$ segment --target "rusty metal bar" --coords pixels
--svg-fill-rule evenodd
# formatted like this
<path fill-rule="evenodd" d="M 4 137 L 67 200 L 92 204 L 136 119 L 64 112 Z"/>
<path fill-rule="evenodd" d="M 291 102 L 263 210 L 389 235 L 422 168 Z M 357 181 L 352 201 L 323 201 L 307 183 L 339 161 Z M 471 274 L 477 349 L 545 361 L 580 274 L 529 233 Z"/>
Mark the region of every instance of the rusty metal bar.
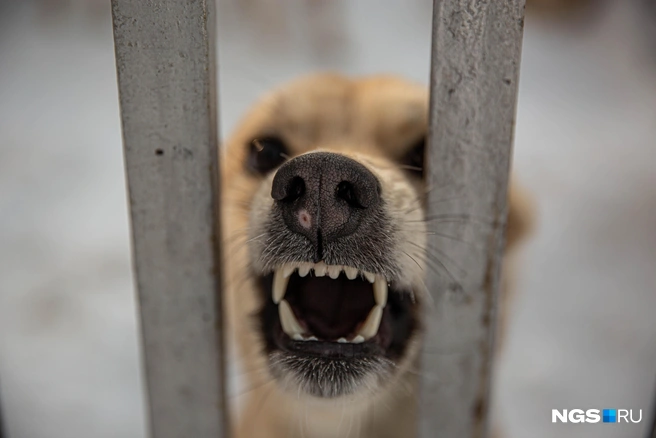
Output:
<path fill-rule="evenodd" d="M 133 251 L 143 339 L 143 352 L 150 418 L 150 433 L 153 438 L 219 438 L 227 436 L 226 406 L 224 396 L 224 374 L 220 282 L 217 125 L 215 4 L 213 0 L 112 0 L 113 21 L 126 169 L 132 225 Z"/>
<path fill-rule="evenodd" d="M 486 435 L 493 348 L 495 312 L 504 242 L 507 191 L 516 107 L 525 0 L 434 0 L 431 74 L 430 136 L 427 157 L 429 171 L 428 220 L 430 226 L 429 255 L 434 273 L 426 280 L 432 299 L 426 314 L 426 338 L 422 354 L 422 372 L 419 429 L 421 437 L 465 438 L 482 437 Z M 445 234 L 469 243 L 442 238 Z"/>

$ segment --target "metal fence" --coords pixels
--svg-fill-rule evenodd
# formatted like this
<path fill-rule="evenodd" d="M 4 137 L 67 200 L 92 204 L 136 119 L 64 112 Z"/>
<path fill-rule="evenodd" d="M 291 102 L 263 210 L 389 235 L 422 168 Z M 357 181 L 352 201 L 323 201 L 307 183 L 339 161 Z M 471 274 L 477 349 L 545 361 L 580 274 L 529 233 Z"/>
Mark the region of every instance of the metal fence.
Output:
<path fill-rule="evenodd" d="M 129 190 L 135 270 L 140 306 L 151 437 L 157 438 L 220 438 L 228 435 L 221 311 L 218 184 L 215 5 L 213 0 L 112 0 L 114 30 L 126 166 Z M 476 239 L 476 245 L 448 246 L 434 238 L 429 247 L 446 253 L 464 271 L 458 285 L 437 277 L 426 279 L 434 301 L 426 316 L 427 332 L 422 358 L 420 437 L 475 438 L 485 434 L 492 358 L 495 309 L 503 245 L 508 178 L 515 114 L 523 22 L 524 0 L 435 0 L 433 24 L 428 185 L 449 188 L 461 210 L 490 221 L 490 227 L 465 226 Z M 443 214 L 438 199 L 429 199 L 429 217 Z M 449 355 L 433 354 L 448 348 Z"/>

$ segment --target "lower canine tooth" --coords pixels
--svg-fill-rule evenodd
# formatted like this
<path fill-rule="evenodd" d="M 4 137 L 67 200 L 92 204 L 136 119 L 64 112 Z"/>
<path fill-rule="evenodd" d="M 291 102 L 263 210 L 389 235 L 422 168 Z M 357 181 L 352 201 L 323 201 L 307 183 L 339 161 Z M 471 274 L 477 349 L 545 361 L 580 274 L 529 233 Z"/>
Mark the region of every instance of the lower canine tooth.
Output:
<path fill-rule="evenodd" d="M 300 324 L 295 317 L 291 308 L 289 304 L 283 299 L 278 306 L 279 314 L 279 318 L 284 332 L 291 337 L 296 340 L 295 335 L 301 335 L 304 331 Z"/>
<path fill-rule="evenodd" d="M 360 329 L 358 334 L 362 336 L 366 340 L 367 340 L 373 337 L 377 334 L 380 324 L 382 318 L 383 310 L 381 306 L 376 305 L 370 312 L 365 322 Z"/>
<path fill-rule="evenodd" d="M 388 292 L 388 287 L 386 279 L 381 276 L 376 276 L 373 288 L 374 292 L 375 301 L 377 305 L 383 307 L 387 304 Z"/>
<path fill-rule="evenodd" d="M 274 276 L 272 290 L 272 298 L 274 303 L 278 304 L 284 298 L 289 280 L 289 276 L 285 275 L 284 270 L 279 268 L 274 272 Z"/>

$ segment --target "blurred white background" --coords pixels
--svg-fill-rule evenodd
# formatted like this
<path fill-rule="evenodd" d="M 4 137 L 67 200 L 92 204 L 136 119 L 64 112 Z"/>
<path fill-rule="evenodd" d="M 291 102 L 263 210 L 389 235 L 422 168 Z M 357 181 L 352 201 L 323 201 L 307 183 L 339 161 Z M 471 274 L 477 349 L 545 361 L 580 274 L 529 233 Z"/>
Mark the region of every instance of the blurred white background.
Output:
<path fill-rule="evenodd" d="M 584 18 L 546 19 L 529 14 L 526 25 L 515 148 L 515 178 L 535 196 L 539 226 L 525 249 L 510 329 L 498 367 L 495 391 L 496 416 L 508 438 L 643 437 L 656 385 L 656 57 L 646 11 L 628 0 L 607 3 L 584 13 Z M 9 438 L 144 438 L 145 425 L 135 306 L 130 267 L 129 234 L 109 6 L 101 0 L 0 0 L 0 386 Z M 300 74 L 324 68 L 354 74 L 393 72 L 426 83 L 429 74 L 430 0 L 311 1 L 229 0 L 220 2 L 220 92 L 222 130 L 227 133 L 247 106 L 267 88 Z M 643 408 L 643 423 L 636 426 L 551 424 L 551 408 Z"/>

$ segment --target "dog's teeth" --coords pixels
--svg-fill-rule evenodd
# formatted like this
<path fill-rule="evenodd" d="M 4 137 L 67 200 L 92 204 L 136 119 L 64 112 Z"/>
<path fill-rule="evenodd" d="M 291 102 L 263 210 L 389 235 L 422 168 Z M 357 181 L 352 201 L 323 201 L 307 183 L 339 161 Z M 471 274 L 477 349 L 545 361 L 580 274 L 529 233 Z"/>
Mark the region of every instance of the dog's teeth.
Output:
<path fill-rule="evenodd" d="M 331 266 L 329 267 L 328 268 L 328 274 L 331 279 L 337 279 L 339 276 L 341 272 L 342 268 L 341 266 Z"/>
<path fill-rule="evenodd" d="M 312 267 L 312 265 L 308 263 L 303 263 L 298 269 L 298 274 L 300 277 L 304 277 L 307 276 L 310 271 Z"/>
<path fill-rule="evenodd" d="M 347 339 L 343 337 L 340 338 L 336 341 L 339 343 L 348 343 Z"/>
<path fill-rule="evenodd" d="M 378 331 L 382 317 L 383 311 L 383 307 L 376 305 L 370 312 L 365 322 L 360 329 L 358 335 L 360 335 L 366 340 L 370 339 L 376 335 Z"/>
<path fill-rule="evenodd" d="M 286 277 L 290 277 L 296 269 L 297 267 L 294 265 L 292 264 L 288 264 L 283 267 L 283 276 Z"/>
<path fill-rule="evenodd" d="M 311 336 L 305 339 L 307 341 L 318 341 L 318 338 L 314 336 Z"/>
<path fill-rule="evenodd" d="M 368 272 L 363 272 L 364 277 L 371 283 L 374 283 L 375 279 L 375 274 Z"/>
<path fill-rule="evenodd" d="M 301 334 L 297 333 L 293 335 L 292 338 L 293 339 L 296 341 L 303 341 L 305 340 Z"/>
<path fill-rule="evenodd" d="M 296 340 L 295 335 L 301 335 L 304 331 L 300 324 L 295 317 L 291 308 L 289 304 L 283 299 L 278 306 L 279 314 L 279 318 L 284 332 L 291 337 Z"/>
<path fill-rule="evenodd" d="M 376 276 L 373 288 L 374 292 L 375 301 L 378 306 L 383 307 L 387 304 L 388 292 L 388 285 L 386 279 L 381 276 Z"/>
<path fill-rule="evenodd" d="M 280 269 L 275 270 L 272 289 L 272 298 L 274 303 L 278 304 L 284 298 L 289 280 L 289 276 L 285 275 L 284 269 Z"/>
<path fill-rule="evenodd" d="M 328 267 L 324 262 L 320 262 L 314 265 L 314 275 L 317 277 L 321 277 L 325 276 L 327 271 Z"/>
<path fill-rule="evenodd" d="M 344 267 L 344 271 L 346 275 L 349 280 L 353 280 L 357 277 L 358 273 L 358 272 L 357 268 L 351 267 Z"/>
<path fill-rule="evenodd" d="M 358 335 L 350 342 L 355 343 L 361 343 L 365 341 L 365 339 L 362 335 Z"/>

